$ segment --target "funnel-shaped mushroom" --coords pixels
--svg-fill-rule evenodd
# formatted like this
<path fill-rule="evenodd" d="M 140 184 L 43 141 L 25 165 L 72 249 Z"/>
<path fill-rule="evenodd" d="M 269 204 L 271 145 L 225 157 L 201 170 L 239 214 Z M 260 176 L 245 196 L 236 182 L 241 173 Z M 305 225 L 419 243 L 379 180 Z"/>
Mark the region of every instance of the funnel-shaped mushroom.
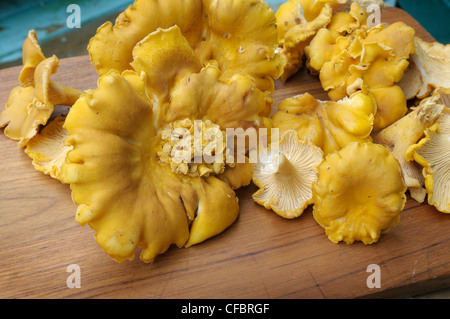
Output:
<path fill-rule="evenodd" d="M 253 199 L 259 204 L 285 218 L 291 219 L 300 216 L 308 205 L 312 204 L 312 192 L 311 185 L 317 178 L 317 172 L 316 168 L 321 162 L 323 158 L 323 153 L 320 148 L 308 142 L 299 141 L 296 131 L 291 130 L 284 133 L 278 146 L 270 149 L 267 156 L 259 159 L 258 163 L 253 165 L 253 181 L 260 189 L 253 194 Z"/>
<path fill-rule="evenodd" d="M 214 129 L 220 136 L 228 128 L 255 128 L 264 123 L 264 116 L 270 113 L 272 100 L 268 96 L 268 92 L 263 92 L 257 88 L 256 80 L 247 74 L 235 74 L 223 82 L 220 69 L 213 63 L 200 68 L 199 59 L 178 26 L 173 26 L 167 29 L 158 29 L 147 36 L 132 49 L 134 61 L 130 64 L 136 70 L 111 70 L 99 78 L 98 88 L 82 95 L 70 110 L 64 125 L 68 133 L 67 145 L 72 147 L 62 168 L 62 181 L 71 185 L 73 199 L 78 206 L 76 220 L 82 225 L 87 224 L 95 230 L 97 243 L 113 258 L 118 261 L 133 259 L 137 246 L 142 248 L 140 258 L 146 262 L 152 261 L 158 254 L 162 254 L 172 245 L 188 247 L 206 240 L 222 232 L 235 221 L 239 213 L 239 207 L 234 189 L 251 183 L 251 166 L 247 163 L 235 163 L 231 165 L 215 162 L 204 165 L 202 161 L 192 162 L 192 149 L 196 150 L 196 140 L 182 139 L 180 144 L 167 144 L 172 136 L 183 136 L 189 132 L 207 134 L 203 130 L 195 131 L 195 121 L 201 121 L 206 129 Z M 178 162 L 179 158 L 170 155 L 183 150 L 188 156 L 186 162 Z M 203 159 L 209 144 L 204 145 L 205 139 L 199 138 Z M 171 129 L 182 134 L 171 134 Z M 165 144 L 170 147 L 168 153 Z"/>
<path fill-rule="evenodd" d="M 44 57 L 38 44 L 36 34 L 32 29 L 23 44 L 23 68 L 19 77 L 20 85 L 13 88 L 7 101 L 5 110 L 0 115 L 0 127 L 5 127 L 4 131 L 5 135 L 14 140 L 18 140 L 20 148 L 25 146 L 32 137 L 36 135 L 40 126 L 45 125 L 52 114 L 54 110 L 54 105 L 60 104 L 65 105 L 72 105 L 83 91 L 59 84 L 50 80 L 50 76 L 56 72 L 58 67 L 58 58 L 54 56 L 47 58 Z"/>
<path fill-rule="evenodd" d="M 387 231 L 399 222 L 400 214 L 406 202 L 406 187 L 403 182 L 401 169 L 397 161 L 390 151 L 380 144 L 352 142 L 339 151 L 328 155 L 318 167 L 318 180 L 313 185 L 313 193 L 314 201 L 313 214 L 316 221 L 323 227 L 330 241 L 337 243 L 341 241 L 352 243 L 356 241 L 361 241 L 365 244 L 371 244 L 378 241 L 382 233 Z"/>

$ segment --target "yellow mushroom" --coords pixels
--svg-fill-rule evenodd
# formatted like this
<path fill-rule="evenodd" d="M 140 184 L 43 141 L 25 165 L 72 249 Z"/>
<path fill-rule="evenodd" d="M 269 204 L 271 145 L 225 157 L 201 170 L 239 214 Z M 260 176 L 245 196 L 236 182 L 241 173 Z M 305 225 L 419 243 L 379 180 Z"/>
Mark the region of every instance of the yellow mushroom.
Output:
<path fill-rule="evenodd" d="M 424 184 L 424 178 L 418 166 L 413 161 L 406 161 L 405 157 L 405 153 L 409 147 L 418 142 L 422 137 L 426 129 L 430 127 L 436 122 L 445 106 L 436 102 L 440 95 L 436 95 L 422 100 L 418 106 L 412 109 L 412 111 L 386 128 L 374 134 L 373 139 L 375 143 L 381 144 L 391 151 L 395 157 L 399 162 L 402 169 L 404 181 L 409 191 L 412 198 L 419 202 L 423 202 L 427 191 L 423 188 Z"/>
<path fill-rule="evenodd" d="M 38 44 L 35 30 L 30 30 L 23 46 L 23 68 L 20 74 L 19 79 L 20 84 L 11 90 L 5 109 L 0 115 L 0 127 L 5 127 L 4 132 L 10 139 L 19 141 L 19 146 L 24 147 L 32 137 L 36 135 L 41 125 L 45 125 L 52 114 L 54 110 L 54 105 L 60 104 L 65 105 L 72 105 L 83 91 L 59 84 L 50 80 L 50 76 L 57 71 L 59 61 L 56 56 L 45 58 Z"/>
<path fill-rule="evenodd" d="M 308 142 L 299 140 L 296 132 L 292 130 L 284 133 L 277 147 L 271 148 L 266 156 L 253 165 L 253 182 L 260 189 L 252 195 L 253 199 L 259 204 L 285 218 L 290 219 L 298 217 L 302 214 L 306 207 L 312 203 L 312 192 L 311 185 L 317 178 L 317 166 L 323 161 L 323 153 L 320 148 Z"/>
<path fill-rule="evenodd" d="M 342 241 L 349 244 L 359 240 L 365 244 L 371 244 L 379 241 L 381 234 L 396 226 L 400 219 L 400 214 L 406 202 L 406 187 L 403 182 L 402 174 L 399 164 L 391 152 L 381 145 L 368 142 L 364 143 L 358 142 L 351 142 L 339 151 L 328 155 L 318 167 L 318 180 L 313 185 L 313 215 L 316 221 L 324 228 L 329 240 L 335 243 Z"/>
<path fill-rule="evenodd" d="M 65 142 L 73 148 L 68 154 L 62 169 L 62 181 L 71 185 L 73 199 L 78 206 L 76 220 L 82 225 L 87 224 L 95 230 L 97 243 L 113 258 L 118 261 L 133 259 L 137 246 L 142 248 L 140 258 L 147 263 L 173 245 L 180 247 L 190 247 L 222 232 L 235 221 L 239 213 L 239 207 L 234 189 L 250 184 L 252 167 L 247 163 L 236 163 L 232 164 L 215 162 L 209 164 L 192 162 L 192 149 L 196 150 L 196 142 L 191 143 L 188 132 L 196 133 L 195 120 L 204 123 L 202 134 L 211 129 L 223 138 L 223 131 L 229 128 L 257 128 L 266 123 L 265 116 L 271 112 L 272 99 L 258 88 L 255 79 L 245 74 L 235 74 L 224 82 L 220 71 L 214 63 L 199 68 L 198 57 L 190 47 L 178 26 L 173 26 L 167 29 L 158 29 L 147 36 L 133 48 L 133 70 L 111 70 L 98 79 L 98 88 L 82 95 L 68 113 L 64 126 L 69 135 Z M 172 151 L 187 151 L 188 160 L 172 156 Z M 180 144 L 171 144 L 173 135 L 181 137 Z M 207 150 L 206 140 L 200 137 L 201 150 Z"/>
<path fill-rule="evenodd" d="M 318 73 L 323 88 L 327 91 L 329 98 L 336 101 L 359 90 L 366 91 L 375 98 L 377 105 L 377 111 L 374 122 L 374 130 L 378 131 L 391 124 L 406 114 L 407 110 L 406 99 L 401 88 L 396 83 L 402 79 L 404 72 L 408 65 L 409 56 L 414 50 L 414 29 L 401 22 L 394 23 L 386 27 L 382 24 L 369 28 L 366 23 L 367 15 L 364 9 L 359 6 L 357 2 L 352 2 L 350 12 L 339 12 L 334 15 L 327 27 L 320 30 L 305 49 L 305 54 L 307 58 L 307 65 L 313 73 Z"/>
<path fill-rule="evenodd" d="M 74 149 L 68 153 L 67 160 L 62 169 L 62 182 L 71 184 L 73 199 L 79 206 L 75 218 L 81 225 L 88 224 L 97 232 L 96 239 L 100 246 L 117 261 L 121 261 L 134 258 L 134 252 L 137 247 L 142 247 L 141 259 L 146 262 L 152 261 L 156 255 L 164 253 L 173 243 L 180 247 L 193 245 L 217 234 L 233 223 L 239 212 L 236 196 L 230 186 L 213 176 L 199 178 L 176 174 L 169 165 L 158 160 L 157 147 L 159 138 L 158 129 L 153 123 L 152 103 L 145 96 L 145 76 L 141 76 L 131 71 L 126 71 L 122 74 L 114 69 L 99 79 L 98 89 L 82 96 L 71 109 L 64 124 L 69 134 L 67 142 Z"/>
<path fill-rule="evenodd" d="M 407 99 L 411 99 L 415 97 L 422 99 L 426 97 L 431 93 L 433 89 L 438 88 L 450 89 L 450 44 L 445 45 L 437 42 L 429 43 L 415 36 L 414 43 L 415 50 L 410 59 L 410 64 L 399 84 L 404 92 Z"/>
<path fill-rule="evenodd" d="M 281 53 L 286 56 L 286 63 L 281 78 L 285 81 L 302 67 L 302 61 L 304 53 L 304 49 L 309 43 L 318 30 L 326 26 L 331 20 L 333 9 L 331 4 L 326 1 L 290 0 L 280 5 L 276 13 L 278 37 L 278 42 L 281 48 Z"/>
<path fill-rule="evenodd" d="M 280 5 L 276 13 L 278 37 L 278 41 L 280 48 L 280 53 L 285 56 L 286 62 L 281 78 L 285 81 L 299 70 L 302 66 L 302 62 L 305 51 L 312 40 L 319 32 L 329 26 L 329 29 L 341 33 L 351 33 L 354 29 L 362 26 L 365 22 L 367 16 L 365 10 L 370 5 L 378 5 L 381 9 L 384 5 L 382 0 L 289 0 Z M 311 54 L 327 55 L 331 52 L 320 51 Z M 351 6 L 352 2 L 357 2 L 358 6 Z"/>
<path fill-rule="evenodd" d="M 435 123 L 425 130 L 425 137 L 416 144 L 410 146 L 407 150 L 405 156 L 407 160 L 414 160 L 423 167 L 423 175 L 425 179 L 425 187 L 427 191 L 429 204 L 435 206 L 438 211 L 445 213 L 450 213 L 450 134 L 450 124 L 449 91 L 439 90 L 434 93 L 432 97 L 437 96 L 442 97 L 436 101 L 443 103 L 446 102 L 446 106 Z"/>
<path fill-rule="evenodd" d="M 301 140 L 308 141 L 322 149 L 325 154 L 332 153 L 339 150 L 350 142 L 359 141 L 370 141 L 376 107 L 374 100 L 370 96 L 361 92 L 357 92 L 339 101 L 322 101 L 318 100 L 308 93 L 303 94 L 285 99 L 279 104 L 277 112 L 273 114 L 272 119 L 273 127 L 278 128 L 281 134 L 289 130 L 295 130 Z"/>
<path fill-rule="evenodd" d="M 136 44 L 148 35 L 160 28 L 166 29 L 177 25 L 204 67 L 214 59 L 221 74 L 221 80 L 225 81 L 237 73 L 245 73 L 253 77 L 257 82 L 257 87 L 263 90 L 274 91 L 273 79 L 281 75 L 284 59 L 276 52 L 277 46 L 277 35 L 275 25 L 275 14 L 263 0 L 225 1 L 203 0 L 172 0 L 168 1 L 146 0 L 136 0 L 133 5 L 120 14 L 116 21 L 114 26 L 109 21 L 99 27 L 95 36 L 90 40 L 88 48 L 92 63 L 100 75 L 104 75 L 111 69 L 122 71 L 133 68 L 129 65 L 133 60 L 132 51 Z"/>
<path fill-rule="evenodd" d="M 368 28 L 366 23 L 367 15 L 365 10 L 357 4 L 352 4 L 349 10 L 341 11 L 334 13 L 329 24 L 325 27 L 320 29 L 310 42 L 304 49 L 307 59 L 306 64 L 312 73 L 319 73 L 324 64 L 332 59 L 343 51 L 349 51 L 350 56 L 356 58 L 360 56 L 362 47 L 361 43 L 361 39 L 363 39 Z M 359 47 L 358 53 L 353 52 L 355 47 Z"/>

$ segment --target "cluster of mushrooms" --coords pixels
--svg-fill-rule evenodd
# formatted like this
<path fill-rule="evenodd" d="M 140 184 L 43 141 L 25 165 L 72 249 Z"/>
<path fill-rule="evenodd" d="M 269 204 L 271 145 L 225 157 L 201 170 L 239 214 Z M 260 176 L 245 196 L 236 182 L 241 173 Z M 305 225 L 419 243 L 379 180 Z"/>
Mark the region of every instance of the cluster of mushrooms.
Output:
<path fill-rule="evenodd" d="M 73 201 L 77 204 L 76 221 L 95 230 L 97 243 L 116 261 L 133 260 L 137 248 L 141 248 L 140 260 L 151 262 L 171 246 L 190 247 L 218 234 L 234 223 L 240 211 L 235 190 L 253 183 L 260 189 L 252 195 L 255 202 L 285 218 L 298 218 L 309 205 L 313 205 L 313 215 L 331 241 L 375 243 L 383 233 L 398 223 L 409 192 L 415 200 L 433 205 L 441 212 L 450 213 L 450 192 L 449 143 L 450 45 L 423 42 L 410 27 L 401 22 L 367 26 L 367 5 L 383 1 L 289 0 L 275 12 L 262 0 L 137 0 L 119 15 L 114 24 L 107 22 L 100 26 L 88 46 L 91 62 L 98 74 L 97 88 L 83 91 L 65 86 L 49 79 L 58 69 L 58 58 L 43 56 L 35 31 L 31 30 L 23 44 L 23 67 L 19 76 L 19 85 L 12 90 L 0 119 L 5 135 L 18 142 L 31 159 L 35 169 L 71 186 Z M 226 138 L 226 129 L 279 129 L 280 140 L 269 134 L 265 138 L 270 141 L 266 156 L 255 161 L 233 161 L 233 154 L 225 153 L 222 163 L 193 161 L 193 152 L 187 153 L 187 161 L 176 161 L 173 154 L 179 151 L 173 139 L 196 133 L 204 134 L 212 128 L 219 132 L 214 138 Z M 288 98 L 273 109 L 274 79 L 286 81 L 304 66 L 317 76 L 330 99 L 322 102 L 307 92 Z M 70 106 L 67 114 L 55 116 L 55 105 Z M 416 107 L 408 107 L 408 99 L 417 101 Z"/>

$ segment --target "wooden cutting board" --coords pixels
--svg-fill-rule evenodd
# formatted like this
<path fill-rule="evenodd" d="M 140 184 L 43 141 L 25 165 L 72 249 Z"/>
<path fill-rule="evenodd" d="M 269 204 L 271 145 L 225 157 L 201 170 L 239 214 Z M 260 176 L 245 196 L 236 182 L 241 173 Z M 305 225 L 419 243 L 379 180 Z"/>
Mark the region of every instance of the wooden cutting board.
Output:
<path fill-rule="evenodd" d="M 311 206 L 298 219 L 286 220 L 254 203 L 250 195 L 257 190 L 253 184 L 238 191 L 241 210 L 238 220 L 223 233 L 191 248 L 172 247 L 164 254 L 157 257 L 152 264 L 144 264 L 137 256 L 133 262 L 116 263 L 96 244 L 93 229 L 78 226 L 74 217 L 76 206 L 72 201 L 69 187 L 33 169 L 30 158 L 12 141 L 0 134 L 0 270 L 0 298 L 215 298 L 322 298 L 403 297 L 450 286 L 450 215 L 439 213 L 434 207 L 408 200 L 398 225 L 383 235 L 378 243 L 368 246 L 358 243 L 350 245 L 333 243 L 328 240 L 323 229 L 314 221 Z M 81 89 L 96 88 L 97 76 L 86 55 L 61 60 L 58 72 L 52 79 L 63 84 Z M 327 99 L 317 78 L 303 70 L 286 84 L 276 81 L 277 91 L 273 95 L 276 106 L 283 98 L 308 91 L 319 99 Z M 400 9 L 390 8 L 382 13 L 382 20 L 388 22 L 403 21 L 415 28 L 417 35 L 428 41 L 434 40 L 414 19 Z M 0 111 L 2 111 L 11 88 L 16 86 L 20 67 L 0 70 Z M 371 273 L 366 270 L 371 263 L 380 266 L 381 288 L 369 288 L 366 281 Z M 70 274 L 67 267 L 73 264 L 79 265 L 81 288 L 68 288 L 67 279 Z"/>

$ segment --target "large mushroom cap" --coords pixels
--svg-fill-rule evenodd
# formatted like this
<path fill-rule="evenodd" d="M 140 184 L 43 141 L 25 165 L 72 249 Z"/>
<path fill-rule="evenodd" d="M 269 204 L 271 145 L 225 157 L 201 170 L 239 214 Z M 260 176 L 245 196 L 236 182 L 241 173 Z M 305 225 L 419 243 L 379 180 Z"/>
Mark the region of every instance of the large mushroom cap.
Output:
<path fill-rule="evenodd" d="M 62 168 L 62 181 L 71 185 L 73 199 L 78 206 L 76 220 L 82 225 L 87 224 L 95 230 L 97 243 L 111 256 L 118 261 L 134 258 L 134 252 L 137 247 L 142 247 L 141 259 L 146 262 L 152 261 L 156 255 L 164 253 L 172 243 L 180 247 L 185 245 L 189 246 L 200 242 L 221 232 L 236 219 L 239 209 L 235 194 L 229 185 L 214 176 L 198 178 L 178 174 L 172 170 L 171 166 L 158 159 L 158 144 L 161 138 L 153 121 L 153 105 L 147 97 L 145 87 L 145 75 L 140 76 L 133 71 L 125 71 L 122 75 L 114 69 L 99 79 L 98 89 L 81 96 L 70 111 L 64 125 L 68 133 L 67 144 L 72 147 Z"/>
<path fill-rule="evenodd" d="M 372 97 L 361 92 L 356 92 L 350 96 L 338 101 L 321 101 L 315 98 L 309 93 L 298 95 L 284 100 L 279 104 L 277 112 L 272 117 L 273 126 L 279 129 L 281 134 L 289 130 L 295 130 L 301 140 L 309 141 L 322 149 L 325 154 L 331 153 L 340 149 L 350 142 L 359 141 L 371 141 L 371 134 L 373 126 L 374 116 L 376 109 L 376 104 Z"/>
<path fill-rule="evenodd" d="M 146 74 L 146 88 L 150 97 L 158 106 L 155 110 L 155 120 L 161 126 L 179 120 L 192 117 L 199 119 L 204 117 L 221 126 L 222 129 L 233 127 L 240 127 L 245 128 L 260 126 L 255 123 L 262 123 L 262 117 L 270 115 L 272 106 L 272 100 L 269 96 L 269 92 L 264 92 L 257 88 L 257 81 L 247 74 L 238 73 L 225 80 L 222 78 L 223 73 L 214 62 L 203 67 L 197 55 L 191 47 L 178 26 L 174 26 L 167 29 L 158 29 L 150 34 L 137 44 L 133 51 L 133 60 L 131 64 L 136 72 Z"/>
<path fill-rule="evenodd" d="M 118 262 L 133 258 L 137 246 L 142 248 L 140 258 L 147 263 L 173 245 L 188 248 L 222 232 L 235 221 L 239 213 L 239 207 L 234 189 L 251 183 L 251 166 L 247 163 L 239 163 L 207 162 L 192 160 L 192 150 L 196 150 L 196 133 L 207 135 L 208 129 L 212 129 L 214 138 L 223 136 L 226 129 L 258 127 L 264 123 L 264 117 L 270 114 L 272 101 L 266 93 L 257 88 L 257 81 L 248 74 L 234 74 L 225 80 L 216 62 L 203 66 L 178 25 L 165 29 L 160 28 L 149 34 L 132 49 L 134 70 L 111 70 L 98 79 L 98 88 L 81 96 L 69 112 L 64 125 L 69 135 L 66 140 L 68 146 L 73 148 L 68 154 L 62 169 L 62 181 L 71 185 L 73 199 L 78 206 L 76 220 L 82 225 L 87 224 L 95 230 L 97 243 Z M 203 161 L 209 150 L 208 138 L 199 138 Z M 204 123 L 197 132 L 194 124 L 197 120 Z M 178 137 L 181 141 L 172 141 Z"/>

